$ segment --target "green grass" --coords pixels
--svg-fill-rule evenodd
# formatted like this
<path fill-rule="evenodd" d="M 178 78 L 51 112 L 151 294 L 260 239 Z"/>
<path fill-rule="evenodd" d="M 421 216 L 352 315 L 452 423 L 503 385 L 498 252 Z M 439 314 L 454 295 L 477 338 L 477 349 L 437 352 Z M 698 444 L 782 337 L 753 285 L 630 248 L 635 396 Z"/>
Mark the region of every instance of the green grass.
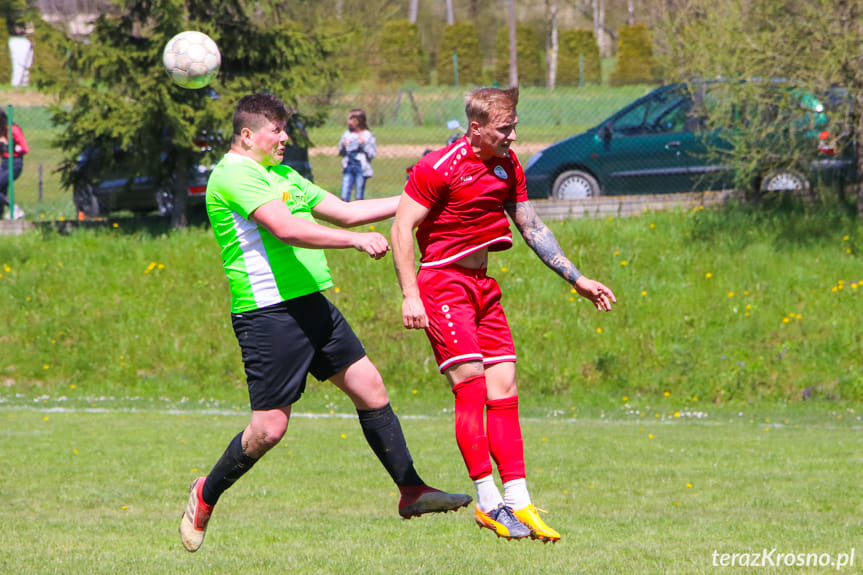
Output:
<path fill-rule="evenodd" d="M 847 411 L 781 409 L 770 417 L 751 409 L 739 411 L 710 407 L 705 418 L 666 415 L 664 407 L 636 402 L 609 410 L 600 418 L 529 410 L 523 420 L 529 484 L 536 503 L 549 511 L 545 518 L 564 535 L 556 546 L 532 541 L 506 542 L 476 528 L 470 510 L 404 521 L 396 515 L 397 492 L 367 446 L 354 417 L 294 418 L 285 440 L 220 500 L 202 549 L 194 555 L 183 551 L 176 531 L 190 479 L 207 472 L 232 436 L 247 423 L 245 414 L 166 402 L 122 407 L 108 400 L 91 405 L 75 401 L 25 405 L 0 405 L 0 479 L 4 504 L 0 510 L 0 571 L 21 575 L 233 573 L 391 573 L 466 574 L 496 572 L 648 574 L 665 573 L 715 573 L 713 553 L 754 553 L 775 548 L 778 553 L 843 554 L 857 548 L 855 566 L 838 572 L 859 571 L 862 498 L 858 485 L 861 460 L 860 417 Z M 473 493 L 453 440 L 451 415 L 438 412 L 417 419 L 402 403 L 399 411 L 420 473 L 430 483 L 451 490 Z M 789 569 L 783 566 L 757 570 L 766 573 L 837 573 L 836 567 Z"/>
<path fill-rule="evenodd" d="M 863 401 L 863 321 L 863 271 L 859 259 L 863 230 L 861 223 L 825 213 L 759 213 L 701 210 L 689 213 L 647 213 L 635 218 L 588 219 L 550 224 L 561 244 L 582 272 L 611 286 L 619 300 L 612 313 L 598 313 L 544 266 L 519 238 L 512 250 L 490 255 L 490 273 L 500 281 L 519 356 L 519 384 L 527 396 L 547 397 L 566 405 L 604 405 L 623 396 L 658 397 L 668 391 L 680 407 L 712 402 L 746 405 L 749 401 Z M 235 398 L 244 394 L 243 372 L 228 315 L 228 293 L 214 239 L 206 227 L 171 233 L 161 221 L 146 226 L 144 220 L 120 220 L 95 229 L 81 229 L 70 235 L 50 233 L 0 238 L 0 316 L 2 320 L 0 383 L 9 391 L 35 396 L 43 394 Z M 352 250 L 333 251 L 328 255 L 337 288 L 328 292 L 355 328 L 392 389 L 404 392 L 417 388 L 446 394 L 423 333 L 401 328 L 400 295 L 390 258 L 375 262 Z M 376 229 L 388 234 L 386 222 Z"/>

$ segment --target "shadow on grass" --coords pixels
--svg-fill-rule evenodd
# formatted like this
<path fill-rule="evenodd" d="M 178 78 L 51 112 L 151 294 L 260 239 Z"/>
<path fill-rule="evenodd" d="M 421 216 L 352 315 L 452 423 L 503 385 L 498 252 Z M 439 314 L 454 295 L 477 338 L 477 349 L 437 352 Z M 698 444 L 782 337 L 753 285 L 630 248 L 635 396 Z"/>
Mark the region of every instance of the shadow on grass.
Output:
<path fill-rule="evenodd" d="M 126 235 L 135 235 L 158 236 L 166 235 L 178 230 L 172 226 L 170 217 L 153 214 L 133 215 L 83 220 L 71 220 L 34 222 L 34 227 L 44 233 L 57 233 L 61 235 L 69 235 L 78 230 L 110 230 L 114 233 L 120 233 Z M 187 228 L 209 227 L 209 222 L 205 211 L 194 211 L 188 215 Z"/>

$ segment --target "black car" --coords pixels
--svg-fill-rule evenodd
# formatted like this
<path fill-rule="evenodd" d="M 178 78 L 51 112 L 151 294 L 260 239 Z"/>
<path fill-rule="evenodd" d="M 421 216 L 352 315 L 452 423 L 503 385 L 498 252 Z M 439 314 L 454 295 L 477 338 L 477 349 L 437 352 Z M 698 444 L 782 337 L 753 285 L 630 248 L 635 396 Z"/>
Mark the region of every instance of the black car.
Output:
<path fill-rule="evenodd" d="M 109 152 L 97 147 L 89 147 L 78 159 L 74 177 L 73 199 L 77 212 L 91 218 L 125 210 L 140 214 L 156 211 L 165 216 L 171 216 L 176 204 L 172 178 L 149 175 L 135 175 L 137 155 L 132 151 L 115 148 Z M 212 167 L 197 162 L 190 171 L 187 190 L 186 205 L 189 210 L 199 209 L 203 206 L 207 183 Z M 168 157 L 164 153 L 163 162 Z M 112 154 L 109 160 L 106 154 Z"/>
<path fill-rule="evenodd" d="M 134 151 L 117 148 L 110 150 L 92 145 L 78 158 L 73 175 L 73 199 L 77 212 L 87 217 L 98 217 L 125 210 L 138 214 L 143 214 L 156 211 L 163 216 L 171 216 L 177 204 L 174 189 L 174 176 L 168 166 L 171 159 L 169 150 L 161 153 L 162 169 L 141 173 L 140 158 Z M 195 142 L 198 147 L 194 164 L 189 171 L 185 202 L 187 211 L 204 210 L 206 186 L 213 166 L 205 160 L 208 153 L 214 151 L 227 150 L 228 144 L 220 135 L 209 135 L 205 133 Z M 304 126 L 297 118 L 292 118 L 287 127 L 290 138 L 283 161 L 309 180 L 313 179 L 308 153 L 310 142 Z M 167 139 L 163 149 L 172 150 L 172 143 Z"/>

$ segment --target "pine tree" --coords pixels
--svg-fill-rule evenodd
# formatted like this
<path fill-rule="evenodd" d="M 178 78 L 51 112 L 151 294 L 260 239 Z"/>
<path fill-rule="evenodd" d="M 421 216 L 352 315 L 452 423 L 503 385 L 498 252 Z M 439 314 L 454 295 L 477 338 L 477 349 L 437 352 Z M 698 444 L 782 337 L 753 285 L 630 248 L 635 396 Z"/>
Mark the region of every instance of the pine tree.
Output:
<path fill-rule="evenodd" d="M 217 140 L 230 138 L 232 109 L 241 95 L 267 89 L 295 108 L 298 96 L 314 92 L 337 77 L 338 72 L 326 60 L 332 49 L 331 39 L 306 33 L 290 23 L 266 26 L 251 21 L 242 2 L 229 0 L 211 2 L 194 0 L 125 0 L 118 16 L 101 15 L 86 42 L 68 37 L 64 32 L 41 22 L 37 29 L 37 44 L 54 49 L 46 67 L 33 69 L 33 80 L 41 90 L 55 95 L 58 103 L 52 108 L 55 125 L 62 127 L 55 143 L 66 155 L 60 168 L 63 184 L 72 187 L 76 159 L 88 146 L 98 145 L 100 149 L 134 150 L 141 174 L 155 174 L 175 191 L 175 225 L 185 224 L 185 181 L 199 148 L 195 142 L 205 134 Z M 171 83 L 161 63 L 162 49 L 172 36 L 189 28 L 207 33 L 221 47 L 222 61 L 219 77 L 206 89 L 186 90 Z M 225 152 L 224 143 L 211 150 L 214 156 Z M 57 61 L 62 63 L 63 74 L 57 74 Z M 167 161 L 161 156 L 167 150 Z"/>

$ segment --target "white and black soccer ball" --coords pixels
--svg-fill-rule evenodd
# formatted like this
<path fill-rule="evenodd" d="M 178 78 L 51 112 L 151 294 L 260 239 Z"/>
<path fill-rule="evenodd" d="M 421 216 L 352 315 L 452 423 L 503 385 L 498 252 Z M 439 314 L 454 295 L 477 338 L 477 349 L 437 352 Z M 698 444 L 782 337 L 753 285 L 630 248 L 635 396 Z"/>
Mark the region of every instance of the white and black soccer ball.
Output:
<path fill-rule="evenodd" d="M 197 89 L 205 87 L 217 76 L 221 62 L 221 55 L 218 47 L 214 41 L 204 33 L 196 31 L 184 31 L 173 37 L 167 44 L 163 52 L 163 63 L 169 75 L 176 84 L 187 89 Z"/>

